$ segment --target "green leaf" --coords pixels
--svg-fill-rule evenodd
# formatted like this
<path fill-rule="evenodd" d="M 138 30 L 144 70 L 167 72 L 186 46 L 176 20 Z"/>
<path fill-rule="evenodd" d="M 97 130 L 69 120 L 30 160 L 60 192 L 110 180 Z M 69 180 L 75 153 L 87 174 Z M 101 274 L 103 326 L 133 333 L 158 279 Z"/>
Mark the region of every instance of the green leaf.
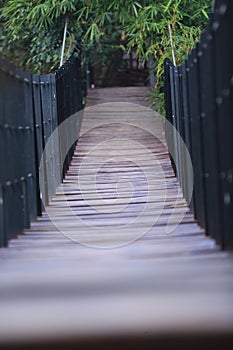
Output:
<path fill-rule="evenodd" d="M 207 20 L 208 18 L 209 20 L 209 17 L 207 13 L 203 8 L 201 11 Z"/>

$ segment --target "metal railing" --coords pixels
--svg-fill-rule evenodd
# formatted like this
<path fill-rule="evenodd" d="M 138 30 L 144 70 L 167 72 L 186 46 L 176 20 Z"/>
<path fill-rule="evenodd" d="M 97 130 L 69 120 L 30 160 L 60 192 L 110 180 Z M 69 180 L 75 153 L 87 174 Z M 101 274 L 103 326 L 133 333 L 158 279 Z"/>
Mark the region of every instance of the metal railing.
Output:
<path fill-rule="evenodd" d="M 39 166 L 42 154 L 46 144 L 53 131 L 69 116 L 83 108 L 86 91 L 82 78 L 80 58 L 73 56 L 59 69 L 53 73 L 45 75 L 34 75 L 29 72 L 25 72 L 15 67 L 0 56 L 0 246 L 7 246 L 8 240 L 17 236 L 25 228 L 29 228 L 31 222 L 42 213 L 41 190 L 39 186 Z M 45 196 L 44 200 L 47 204 L 61 181 L 60 170 L 60 163 L 59 144 L 51 149 L 50 158 L 43 169 L 49 169 L 48 174 L 53 174 L 56 181 L 52 181 L 53 186 L 48 186 L 49 180 L 44 173 L 45 180 L 43 192 Z M 67 170 L 74 150 L 74 145 L 67 154 L 63 167 L 63 176 Z"/>
<path fill-rule="evenodd" d="M 218 0 L 215 5 L 215 9 L 204 32 L 202 33 L 200 42 L 195 47 L 182 65 L 175 67 L 169 60 L 165 60 L 165 92 L 166 118 L 177 130 L 184 141 L 192 159 L 194 175 L 194 190 L 191 205 L 191 209 L 201 227 L 205 228 L 207 234 L 215 239 L 220 246 L 227 249 L 233 249 L 233 120 L 233 2 L 229 0 Z M 171 134 L 167 135 L 168 148 L 172 149 L 176 148 L 177 152 L 173 164 L 185 197 L 187 198 L 188 186 L 188 171 L 185 156 L 180 150 L 179 141 Z"/>

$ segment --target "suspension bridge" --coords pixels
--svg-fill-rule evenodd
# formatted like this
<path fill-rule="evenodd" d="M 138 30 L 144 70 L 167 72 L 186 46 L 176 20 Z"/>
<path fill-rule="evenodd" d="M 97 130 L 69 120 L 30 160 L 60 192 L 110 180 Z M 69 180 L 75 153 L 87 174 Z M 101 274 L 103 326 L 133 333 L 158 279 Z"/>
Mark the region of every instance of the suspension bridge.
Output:
<path fill-rule="evenodd" d="M 165 60 L 165 85 L 166 121 L 157 112 L 150 109 L 148 99 L 149 88 L 144 86 L 118 87 L 86 90 L 85 75 L 82 71 L 80 58 L 73 56 L 55 73 L 40 75 L 23 72 L 0 57 L 0 161 L 0 297 L 0 344 L 3 349 L 36 349 L 41 348 L 72 349 L 80 346 L 85 349 L 134 348 L 216 348 L 231 349 L 233 337 L 233 263 L 231 250 L 233 245 L 232 224 L 232 117 L 232 66 L 233 46 L 231 42 L 233 9 L 231 1 L 221 0 L 216 3 L 215 11 L 200 41 L 183 64 L 177 68 L 169 60 Z"/>

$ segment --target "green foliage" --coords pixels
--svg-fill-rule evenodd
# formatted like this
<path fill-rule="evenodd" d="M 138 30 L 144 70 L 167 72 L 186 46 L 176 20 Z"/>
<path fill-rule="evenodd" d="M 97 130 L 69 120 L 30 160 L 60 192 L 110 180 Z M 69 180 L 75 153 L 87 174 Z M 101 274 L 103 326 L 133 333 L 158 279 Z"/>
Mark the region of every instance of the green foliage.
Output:
<path fill-rule="evenodd" d="M 1 32 L 0 44 L 1 50 L 5 56 L 10 60 L 13 56 L 14 63 L 23 68 L 37 72 L 45 73 L 58 67 L 60 58 L 63 32 L 66 14 L 68 14 L 70 19 L 66 44 L 65 59 L 67 59 L 76 46 L 78 38 L 81 37 L 82 33 L 76 19 L 70 16 L 69 9 L 71 9 L 72 1 L 61 1 L 59 2 L 52 0 L 41 1 L 33 0 L 29 2 L 26 0 L 6 0 L 1 10 L 0 15 Z M 58 2 L 60 7 L 58 8 Z"/>
<path fill-rule="evenodd" d="M 147 62 L 150 56 L 155 61 L 156 81 L 155 89 L 160 88 L 163 71 L 163 62 L 165 57 L 171 58 L 171 47 L 168 26 L 170 24 L 172 31 L 175 48 L 175 52 L 177 63 L 182 62 L 196 42 L 203 27 L 208 17 L 211 0 L 112 0 L 5 0 L 1 1 L 0 19 L 0 49 L 7 58 L 14 57 L 14 61 L 21 67 L 37 72 L 46 72 L 59 66 L 62 40 L 65 20 L 68 16 L 68 34 L 65 51 L 66 59 L 79 44 L 85 56 L 91 57 L 92 61 L 107 60 L 117 50 L 121 49 L 130 51 L 134 50 L 142 63 Z"/>
<path fill-rule="evenodd" d="M 144 1 L 134 18 L 125 25 L 125 32 L 128 39 L 126 47 L 129 51 L 135 49 L 142 62 L 148 61 L 149 57 L 154 63 L 156 75 L 155 85 L 152 90 L 152 106 L 158 109 L 160 113 L 164 115 L 164 94 L 159 92 L 163 84 L 164 59 L 169 57 L 172 61 L 172 51 L 168 26 L 170 25 L 172 32 L 173 41 L 175 49 L 176 64 L 181 64 L 199 39 L 200 35 L 209 16 L 211 0 L 203 0 L 200 5 L 200 1 L 180 0 L 162 0 L 160 1 Z"/>

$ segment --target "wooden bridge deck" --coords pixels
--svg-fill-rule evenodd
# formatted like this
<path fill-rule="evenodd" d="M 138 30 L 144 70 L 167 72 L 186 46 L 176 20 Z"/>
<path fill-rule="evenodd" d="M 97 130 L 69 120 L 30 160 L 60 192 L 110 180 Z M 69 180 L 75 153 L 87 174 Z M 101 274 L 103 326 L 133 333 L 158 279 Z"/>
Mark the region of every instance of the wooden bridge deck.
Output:
<path fill-rule="evenodd" d="M 224 349 L 231 345 L 233 326 L 233 267 L 231 254 L 220 251 L 213 241 L 205 236 L 188 210 L 172 170 L 166 148 L 163 144 L 164 139 L 162 122 L 155 117 L 155 113 L 144 108 L 146 87 L 91 90 L 82 125 L 82 135 L 79 140 L 71 166 L 64 182 L 51 202 L 50 213 L 69 237 L 64 236 L 53 224 L 47 214 L 37 220 L 25 234 L 10 242 L 9 248 L 0 250 L 0 344 L 26 348 L 26 344 L 44 344 L 66 349 L 70 346 L 94 347 L 98 349 L 131 348 L 163 346 L 191 348 L 197 339 L 200 348 L 200 335 L 212 348 L 219 347 L 219 340 Z M 186 344 L 184 340 L 187 335 L 192 336 L 192 343 Z M 166 231 L 169 227 L 175 229 L 169 235 Z M 72 214 L 67 208 L 66 200 L 72 208 Z M 135 222 L 140 214 L 140 220 Z M 176 227 L 182 217 L 182 222 Z M 174 344 L 171 339 L 177 339 Z M 106 102 L 98 106 L 93 105 Z"/>

